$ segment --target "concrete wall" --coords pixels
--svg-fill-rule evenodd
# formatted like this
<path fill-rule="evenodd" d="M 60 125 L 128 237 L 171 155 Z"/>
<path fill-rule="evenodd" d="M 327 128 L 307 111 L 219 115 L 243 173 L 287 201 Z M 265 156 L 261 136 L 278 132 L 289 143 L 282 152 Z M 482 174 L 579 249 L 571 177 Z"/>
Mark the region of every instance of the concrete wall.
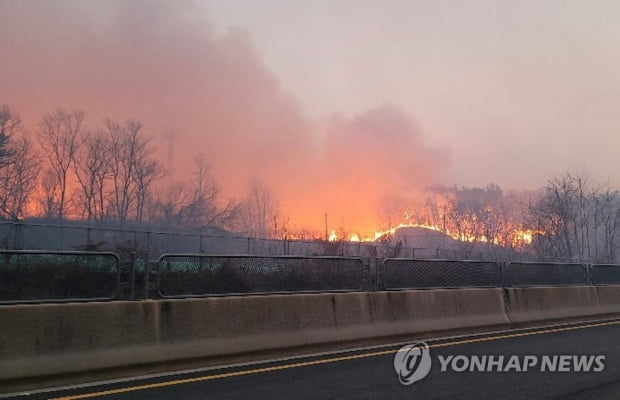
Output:
<path fill-rule="evenodd" d="M 508 313 L 512 322 L 517 323 L 533 322 L 567 318 L 588 317 L 605 313 L 600 308 L 596 287 L 582 286 L 562 287 L 550 288 L 546 287 L 512 288 L 505 289 L 507 293 L 506 301 Z M 616 297 L 616 312 L 620 312 L 620 297 Z"/>
<path fill-rule="evenodd" d="M 160 362 L 238 354 L 303 346 L 434 332 L 447 334 L 451 331 L 472 328 L 507 327 L 511 324 L 616 313 L 620 313 L 620 287 L 569 287 L 563 288 L 466 289 L 326 294 L 256 296 L 156 301 L 0 306 L 0 381 Z"/>

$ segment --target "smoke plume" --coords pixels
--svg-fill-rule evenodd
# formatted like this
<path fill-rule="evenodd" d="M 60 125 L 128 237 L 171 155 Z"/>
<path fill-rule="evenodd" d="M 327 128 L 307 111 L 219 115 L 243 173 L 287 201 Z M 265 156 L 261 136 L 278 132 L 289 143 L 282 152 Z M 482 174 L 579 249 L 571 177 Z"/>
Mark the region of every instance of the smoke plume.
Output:
<path fill-rule="evenodd" d="M 33 2 L 8 0 L 0 2 L 0 14 L 5 17 L 0 25 L 0 51 L 4 58 L 0 66 L 0 104 L 9 104 L 20 113 L 32 132 L 42 115 L 58 107 L 77 107 L 86 111 L 89 124 L 93 127 L 100 126 L 106 117 L 121 121 L 128 118 L 140 120 L 156 145 L 161 159 L 168 170 L 168 181 L 181 181 L 190 174 L 192 156 L 201 151 L 209 159 L 211 171 L 229 196 L 241 197 L 249 178 L 255 175 L 274 189 L 292 226 L 321 230 L 325 211 L 329 214 L 331 228 L 345 227 L 350 230 L 369 230 L 376 226 L 377 202 L 387 194 L 412 195 L 439 179 L 449 160 L 448 150 L 430 146 L 413 119 L 406 112 L 391 104 L 383 104 L 354 116 L 335 115 L 320 121 L 307 119 L 294 97 L 286 92 L 265 65 L 249 33 L 238 27 L 220 31 L 210 23 L 202 8 L 192 1 L 142 0 L 123 1 L 67 0 Z"/>

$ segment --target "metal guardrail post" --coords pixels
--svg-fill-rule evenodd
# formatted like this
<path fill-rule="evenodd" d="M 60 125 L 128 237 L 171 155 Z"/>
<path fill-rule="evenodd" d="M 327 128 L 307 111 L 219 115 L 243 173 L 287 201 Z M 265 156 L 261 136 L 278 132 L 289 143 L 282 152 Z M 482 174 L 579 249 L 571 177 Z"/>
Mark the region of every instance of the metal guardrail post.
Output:
<path fill-rule="evenodd" d="M 499 274 L 499 278 L 498 287 L 503 288 L 504 288 L 508 287 L 507 282 L 506 275 L 506 271 L 507 263 L 505 262 L 498 262 Z"/>
<path fill-rule="evenodd" d="M 383 274 L 384 260 L 379 261 L 379 257 L 374 257 L 375 265 L 375 282 L 376 290 L 381 290 L 385 289 L 383 283 Z"/>
<path fill-rule="evenodd" d="M 148 256 L 148 252 L 144 260 L 145 266 L 144 266 L 143 287 L 143 297 L 144 301 L 149 299 L 149 295 L 150 269 L 150 265 Z"/>
<path fill-rule="evenodd" d="M 21 224 L 17 222 L 14 224 L 13 249 L 14 250 L 20 250 L 20 239 L 21 233 L 20 235 L 21 229 Z"/>
<path fill-rule="evenodd" d="M 362 259 L 362 265 L 363 270 L 362 277 L 362 288 L 367 291 L 374 291 L 374 286 L 375 286 L 373 282 L 371 269 L 370 260 L 368 259 Z"/>
<path fill-rule="evenodd" d="M 135 300 L 135 289 L 136 267 L 136 253 L 134 250 L 131 254 L 130 276 L 130 300 L 133 301 Z"/>
<path fill-rule="evenodd" d="M 149 254 L 150 246 L 150 232 L 147 232 L 147 248 L 144 261 L 145 263 L 144 271 L 143 294 L 143 300 L 149 300 L 150 266 L 150 258 Z"/>

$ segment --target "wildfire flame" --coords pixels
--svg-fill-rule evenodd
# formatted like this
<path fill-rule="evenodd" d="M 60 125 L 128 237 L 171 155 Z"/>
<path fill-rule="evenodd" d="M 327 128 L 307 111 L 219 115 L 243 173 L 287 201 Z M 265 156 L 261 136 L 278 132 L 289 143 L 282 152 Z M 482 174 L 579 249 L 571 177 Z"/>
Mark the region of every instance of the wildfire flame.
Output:
<path fill-rule="evenodd" d="M 516 229 L 510 239 L 501 237 L 495 237 L 491 239 L 483 235 L 479 236 L 475 236 L 467 234 L 460 234 L 444 230 L 437 226 L 428 224 L 401 223 L 384 231 L 376 231 L 371 234 L 365 235 L 358 233 L 352 233 L 346 238 L 340 238 L 334 229 L 331 232 L 328 239 L 330 242 L 341 240 L 346 240 L 350 242 L 373 242 L 382 238 L 395 235 L 398 230 L 404 228 L 419 228 L 441 233 L 445 234 L 456 240 L 464 242 L 471 242 L 492 243 L 496 245 L 501 245 L 509 243 L 515 246 L 531 244 L 537 232 L 527 229 L 524 230 Z"/>

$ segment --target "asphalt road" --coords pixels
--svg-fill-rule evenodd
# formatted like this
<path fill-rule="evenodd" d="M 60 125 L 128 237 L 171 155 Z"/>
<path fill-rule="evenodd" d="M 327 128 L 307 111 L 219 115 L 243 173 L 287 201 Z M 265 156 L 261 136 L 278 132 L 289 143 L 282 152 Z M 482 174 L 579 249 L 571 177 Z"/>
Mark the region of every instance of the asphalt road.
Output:
<path fill-rule="evenodd" d="M 68 400 L 86 398 L 101 399 L 271 399 L 515 399 L 620 399 L 620 321 L 606 322 L 498 333 L 481 336 L 429 341 L 432 369 L 425 378 L 408 386 L 401 385 L 393 365 L 394 355 L 400 346 L 385 347 L 259 364 L 218 369 L 90 387 L 77 390 L 67 390 L 21 396 L 20 400 L 60 398 Z M 605 355 L 604 370 L 599 372 L 541 372 L 537 365 L 526 372 L 457 372 L 450 370 L 442 372 L 438 356 L 450 356 L 491 355 L 508 357 L 578 355 Z"/>

